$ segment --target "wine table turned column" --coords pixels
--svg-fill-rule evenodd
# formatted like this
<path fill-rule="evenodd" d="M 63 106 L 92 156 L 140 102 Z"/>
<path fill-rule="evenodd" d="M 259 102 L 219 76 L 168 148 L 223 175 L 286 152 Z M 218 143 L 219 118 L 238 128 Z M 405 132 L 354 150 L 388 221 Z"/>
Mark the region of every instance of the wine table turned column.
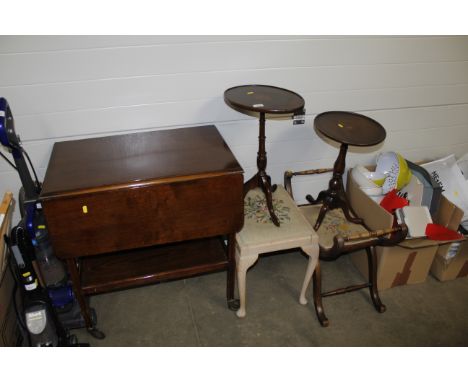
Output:
<path fill-rule="evenodd" d="M 244 197 L 251 190 L 258 187 L 262 189 L 265 195 L 270 216 L 275 225 L 279 227 L 280 223 L 275 214 L 272 201 L 272 194 L 275 190 L 277 186 L 271 184 L 271 177 L 266 173 L 267 162 L 267 158 L 265 146 L 266 137 L 265 130 L 265 123 L 268 115 L 273 115 L 304 114 L 304 99 L 299 95 L 289 90 L 277 87 L 265 85 L 242 85 L 225 90 L 224 99 L 227 105 L 244 114 L 254 116 L 259 118 L 259 147 L 257 157 L 257 164 L 258 172 L 249 180 L 244 185 Z"/>
<path fill-rule="evenodd" d="M 385 139 L 386 135 L 385 129 L 376 121 L 368 117 L 356 113 L 341 111 L 329 111 L 317 115 L 314 120 L 314 128 L 325 136 L 341 144 L 338 157 L 334 165 L 332 177 L 327 190 L 321 191 L 315 200 L 310 194 L 305 197 L 310 203 L 314 204 L 323 203 L 314 227 L 317 232 L 328 210 L 338 208 L 342 209 L 347 219 L 352 222 L 358 224 L 362 224 L 362 220 L 351 216 L 350 211 L 350 207 L 345 194 L 342 177 L 345 170 L 346 159 L 346 155 L 349 145 L 354 146 L 371 146 L 379 144 Z"/>

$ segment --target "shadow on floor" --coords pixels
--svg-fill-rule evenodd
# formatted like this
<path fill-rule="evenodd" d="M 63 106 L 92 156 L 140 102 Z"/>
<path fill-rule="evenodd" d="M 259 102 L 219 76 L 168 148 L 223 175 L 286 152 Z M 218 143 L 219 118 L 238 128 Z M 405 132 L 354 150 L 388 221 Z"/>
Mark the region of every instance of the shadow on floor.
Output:
<path fill-rule="evenodd" d="M 98 327 L 106 333 L 105 340 L 95 340 L 83 329 L 74 331 L 80 341 L 88 341 L 93 346 L 328 346 L 468 346 L 468 278 L 445 282 L 439 282 L 429 275 L 425 283 L 397 287 L 380 293 L 382 301 L 387 307 L 387 311 L 381 315 L 374 310 L 367 290 L 360 291 L 324 299 L 324 307 L 331 324 L 328 328 L 322 328 L 316 318 L 313 306 L 311 286 L 308 291 L 309 305 L 303 306 L 298 303 L 299 292 L 308 259 L 296 251 L 270 256 L 263 256 L 247 274 L 247 316 L 243 319 L 237 318 L 234 312 L 228 310 L 225 298 L 226 276 L 224 272 L 95 296 L 91 298 L 91 306 L 95 308 L 98 316 Z M 324 290 L 345 286 L 362 281 L 362 277 L 346 256 L 332 263 L 322 262 Z"/>

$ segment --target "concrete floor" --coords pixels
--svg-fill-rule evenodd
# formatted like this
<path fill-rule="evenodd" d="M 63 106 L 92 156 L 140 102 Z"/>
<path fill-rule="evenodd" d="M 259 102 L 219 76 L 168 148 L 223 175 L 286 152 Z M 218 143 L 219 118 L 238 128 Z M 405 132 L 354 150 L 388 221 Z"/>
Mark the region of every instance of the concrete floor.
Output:
<path fill-rule="evenodd" d="M 382 314 L 377 313 L 372 305 L 368 291 L 364 290 L 324 299 L 324 307 L 331 324 L 328 328 L 322 328 L 316 318 L 313 304 L 311 286 L 308 293 L 309 305 L 303 306 L 298 303 L 298 295 L 306 267 L 307 259 L 297 251 L 262 257 L 249 271 L 247 277 L 247 316 L 243 319 L 237 318 L 234 312 L 227 309 L 225 294 L 226 274 L 222 272 L 176 281 L 95 296 L 91 300 L 91 306 L 95 308 L 98 316 L 98 327 L 105 332 L 107 337 L 103 340 L 95 340 L 83 329 L 74 331 L 80 341 L 87 341 L 93 346 L 324 346 L 468 346 L 468 278 L 441 283 L 429 275 L 425 283 L 398 287 L 379 293 L 388 310 Z M 349 257 L 345 256 L 336 261 L 329 263 L 322 262 L 324 290 L 340 287 L 362 282 L 363 278 L 351 263 Z"/>

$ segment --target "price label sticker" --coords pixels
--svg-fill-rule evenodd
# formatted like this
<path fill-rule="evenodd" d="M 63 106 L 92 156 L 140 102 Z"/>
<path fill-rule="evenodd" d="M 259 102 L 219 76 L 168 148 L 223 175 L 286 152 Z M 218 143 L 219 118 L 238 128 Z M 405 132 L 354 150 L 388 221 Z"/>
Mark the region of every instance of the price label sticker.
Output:
<path fill-rule="evenodd" d="M 305 124 L 305 113 L 303 114 L 295 114 L 293 117 L 293 125 L 304 124 Z"/>

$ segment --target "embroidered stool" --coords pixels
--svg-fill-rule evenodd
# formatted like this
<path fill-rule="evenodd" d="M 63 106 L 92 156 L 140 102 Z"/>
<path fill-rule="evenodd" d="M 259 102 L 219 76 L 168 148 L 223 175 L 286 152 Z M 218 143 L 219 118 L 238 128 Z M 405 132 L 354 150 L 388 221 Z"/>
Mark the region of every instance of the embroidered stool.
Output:
<path fill-rule="evenodd" d="M 311 225 L 303 215 L 289 194 L 282 186 L 278 186 L 273 195 L 273 205 L 275 213 L 281 224 L 278 228 L 271 220 L 264 192 L 258 187 L 249 191 L 244 200 L 244 227 L 236 236 L 236 256 L 237 278 L 239 291 L 240 307 L 237 313 L 237 317 L 246 317 L 246 272 L 257 260 L 260 254 L 287 249 L 300 248 L 309 258 L 307 269 L 300 296 L 300 301 L 304 301 L 304 297 L 308 282 L 311 278 L 317 264 L 319 254 L 318 237 Z"/>

